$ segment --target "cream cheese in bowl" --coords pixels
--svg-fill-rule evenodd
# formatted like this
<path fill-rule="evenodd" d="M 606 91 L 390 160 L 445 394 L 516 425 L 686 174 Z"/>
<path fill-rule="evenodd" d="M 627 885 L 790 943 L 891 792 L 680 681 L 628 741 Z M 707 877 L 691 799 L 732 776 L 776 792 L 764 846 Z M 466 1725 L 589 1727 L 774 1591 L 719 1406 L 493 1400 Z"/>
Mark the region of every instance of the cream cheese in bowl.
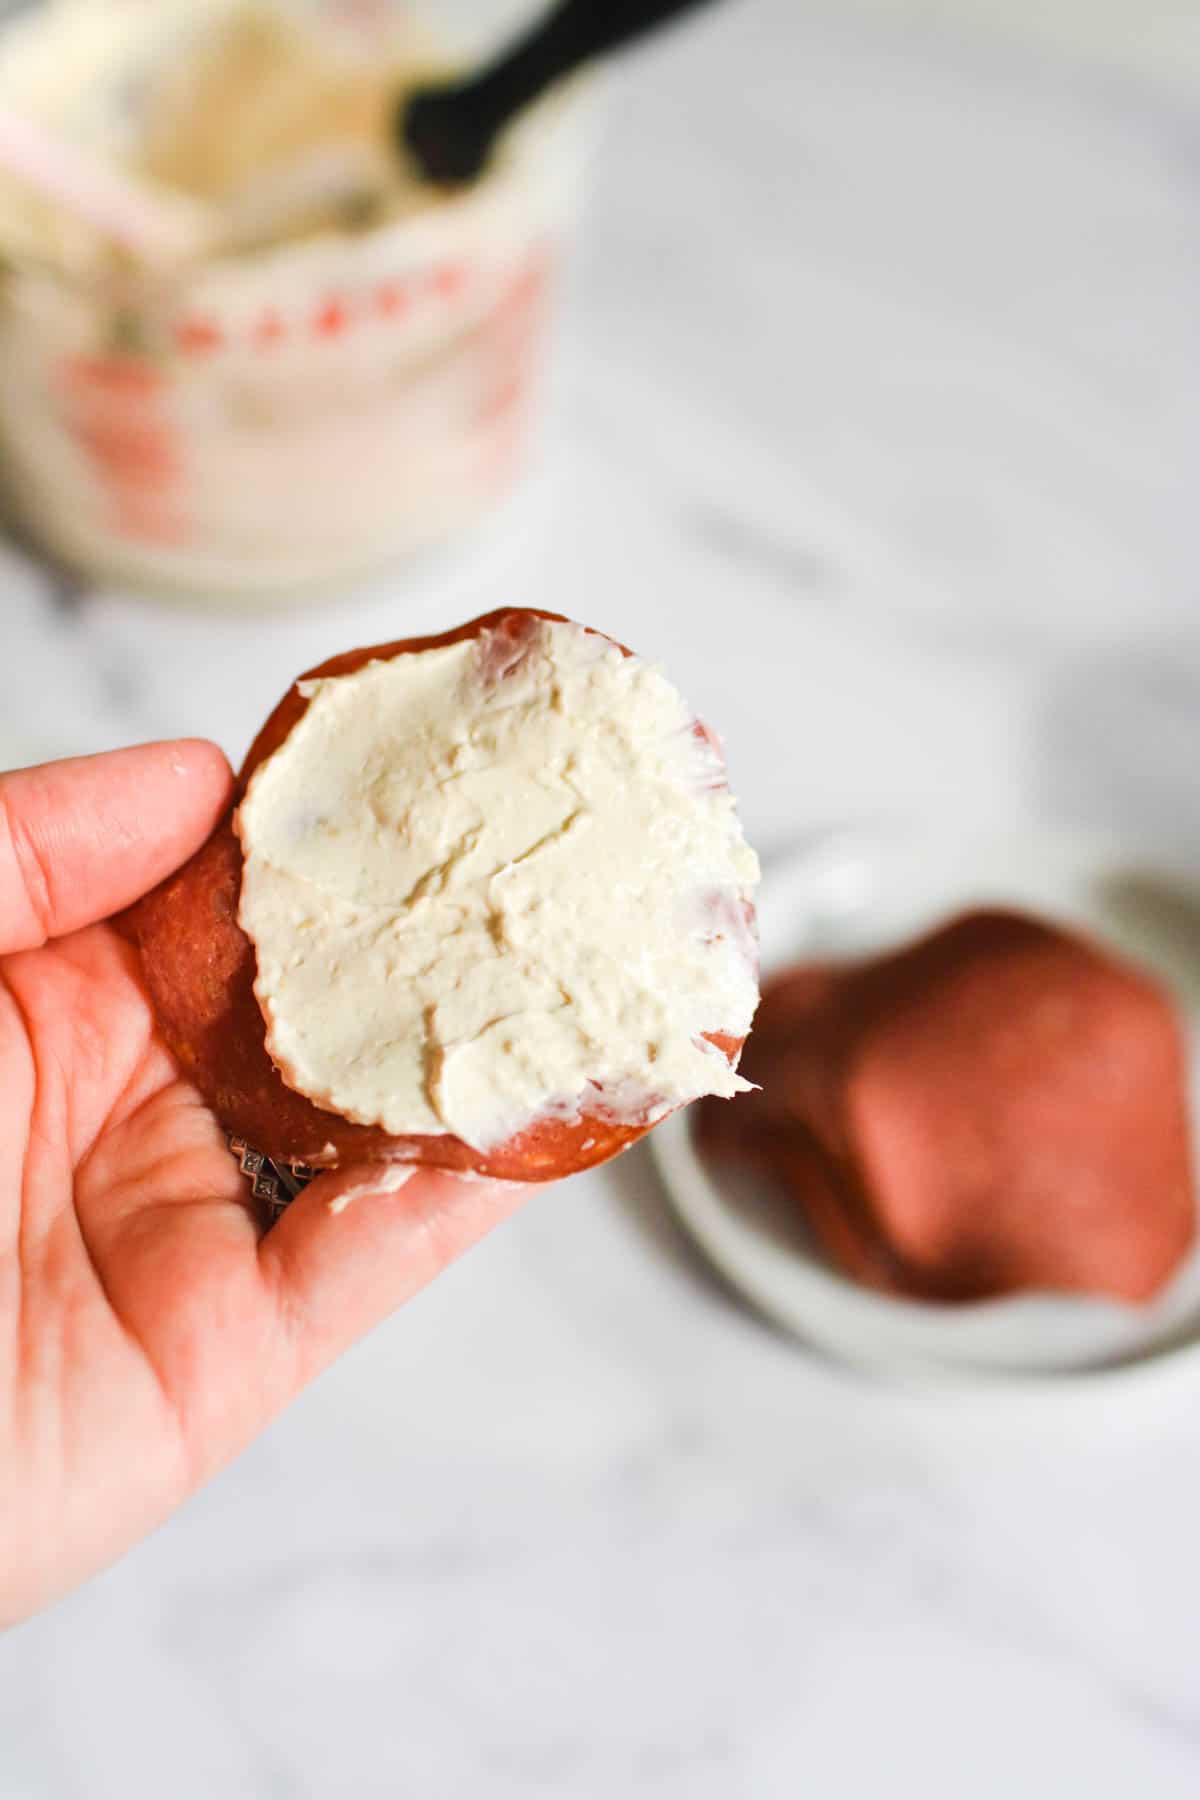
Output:
<path fill-rule="evenodd" d="M 0 291 L 0 432 L 7 499 L 26 529 L 84 573 L 224 604 L 320 592 L 481 521 L 518 482 L 531 447 L 550 293 L 577 186 L 586 105 L 572 89 L 535 108 L 511 131 L 484 180 L 444 198 L 408 178 L 385 132 L 388 111 L 407 82 L 453 60 L 450 50 L 413 31 L 411 9 L 388 4 L 355 14 L 315 4 L 289 23 L 263 0 L 100 0 L 47 8 L 0 35 L 0 101 L 149 178 L 183 204 L 220 208 L 328 146 L 354 151 L 382 172 L 358 205 L 290 214 L 286 236 L 165 270 L 142 267 L 98 242 L 90 229 L 0 183 L 0 240 L 9 262 Z"/>

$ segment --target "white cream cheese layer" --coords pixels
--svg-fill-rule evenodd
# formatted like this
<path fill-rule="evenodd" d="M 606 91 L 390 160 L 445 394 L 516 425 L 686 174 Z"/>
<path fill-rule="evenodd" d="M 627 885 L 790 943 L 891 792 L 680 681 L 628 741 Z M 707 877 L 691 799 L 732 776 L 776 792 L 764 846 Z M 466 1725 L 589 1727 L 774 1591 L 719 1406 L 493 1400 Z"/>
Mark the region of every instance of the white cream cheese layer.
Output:
<path fill-rule="evenodd" d="M 704 1033 L 746 1034 L 757 1002 L 756 950 L 743 915 L 759 866 L 743 840 L 716 751 L 698 734 L 683 699 L 656 669 L 575 624 L 538 621 L 516 647 L 495 633 L 302 684 L 310 706 L 284 743 L 255 773 L 235 820 L 245 856 L 239 920 L 255 947 L 269 1052 L 289 1085 L 323 1107 L 397 1135 L 449 1133 L 486 1150 L 539 1118 L 598 1112 L 635 1124 L 705 1094 L 731 1095 L 747 1086 Z"/>

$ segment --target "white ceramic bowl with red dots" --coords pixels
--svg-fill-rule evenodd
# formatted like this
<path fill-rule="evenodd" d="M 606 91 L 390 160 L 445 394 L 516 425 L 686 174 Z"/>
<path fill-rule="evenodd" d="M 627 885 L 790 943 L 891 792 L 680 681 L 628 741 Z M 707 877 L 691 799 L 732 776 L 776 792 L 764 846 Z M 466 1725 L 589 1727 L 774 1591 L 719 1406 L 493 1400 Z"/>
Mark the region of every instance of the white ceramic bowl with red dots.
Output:
<path fill-rule="evenodd" d="M 493 174 L 462 195 L 373 230 L 316 238 L 245 257 L 212 261 L 166 279 L 75 283 L 47 266 L 15 269 L 0 299 L 0 430 L 11 502 L 28 530 L 57 555 L 92 576 L 234 603 L 253 596 L 266 602 L 333 587 L 475 522 L 511 489 L 522 469 L 531 439 L 548 295 L 578 186 L 587 102 L 574 91 L 534 110 L 515 131 Z M 121 79 L 112 39 L 90 46 L 97 81 Z M 95 89 L 76 71 L 63 101 Z M 154 16 L 160 39 L 167 15 L 189 11 L 173 0 Z M 46 9 L 45 33 L 64 29 L 56 9 Z M 0 70 L 0 92 L 12 90 L 12 66 Z"/>

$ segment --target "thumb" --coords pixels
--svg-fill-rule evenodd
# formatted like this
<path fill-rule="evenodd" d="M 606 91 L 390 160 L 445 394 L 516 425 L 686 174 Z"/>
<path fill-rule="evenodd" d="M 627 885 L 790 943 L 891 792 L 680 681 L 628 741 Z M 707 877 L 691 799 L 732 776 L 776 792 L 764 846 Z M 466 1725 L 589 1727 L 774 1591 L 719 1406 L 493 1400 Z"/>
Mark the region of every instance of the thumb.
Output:
<path fill-rule="evenodd" d="M 31 948 L 105 917 L 132 902 L 179 866 L 207 837 L 230 799 L 233 777 L 218 747 L 200 739 L 146 745 L 0 774 L 0 953 Z"/>
<path fill-rule="evenodd" d="M 384 1169 L 365 1168 L 319 1177 L 294 1200 L 259 1245 L 260 1268 L 278 1307 L 281 1326 L 293 1341 L 286 1348 L 299 1386 L 429 1283 L 453 1261 L 538 1191 L 539 1183 L 511 1184 L 394 1164 Z"/>

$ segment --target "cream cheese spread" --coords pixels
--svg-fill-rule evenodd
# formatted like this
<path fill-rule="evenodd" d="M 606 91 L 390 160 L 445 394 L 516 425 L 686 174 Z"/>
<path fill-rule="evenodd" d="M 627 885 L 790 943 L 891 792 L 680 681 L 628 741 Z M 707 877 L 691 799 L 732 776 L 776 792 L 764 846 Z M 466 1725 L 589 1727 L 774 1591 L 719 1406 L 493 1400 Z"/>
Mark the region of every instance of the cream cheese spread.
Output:
<path fill-rule="evenodd" d="M 596 1114 L 639 1124 L 704 1094 L 731 1095 L 748 1085 L 704 1034 L 746 1035 L 757 1001 L 756 947 L 745 913 L 759 865 L 742 837 L 720 758 L 659 670 L 576 624 L 535 620 L 519 642 L 496 633 L 369 663 L 354 673 L 300 684 L 310 706 L 285 741 L 255 772 L 235 820 L 245 859 L 238 921 L 254 944 L 268 1048 L 286 1083 L 322 1107 L 397 1135 L 452 1134 L 479 1150 L 498 1145 L 538 1119 Z"/>

